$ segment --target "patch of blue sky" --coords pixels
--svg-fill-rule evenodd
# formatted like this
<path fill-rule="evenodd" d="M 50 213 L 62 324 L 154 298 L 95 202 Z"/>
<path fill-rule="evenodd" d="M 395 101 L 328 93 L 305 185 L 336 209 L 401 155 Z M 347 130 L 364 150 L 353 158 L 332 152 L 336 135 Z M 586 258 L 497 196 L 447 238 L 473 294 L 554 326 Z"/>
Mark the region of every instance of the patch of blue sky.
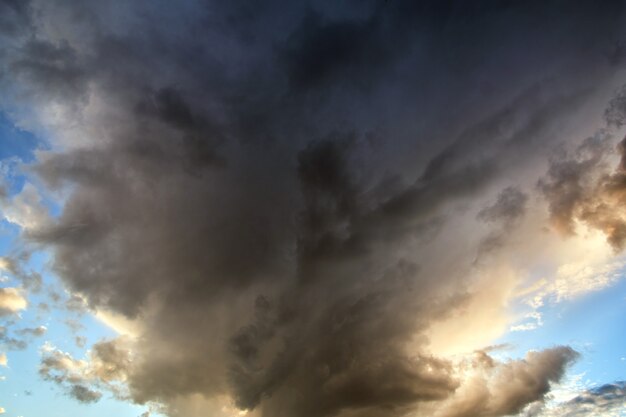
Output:
<path fill-rule="evenodd" d="M 557 303 L 547 303 L 540 309 L 543 324 L 533 330 L 508 332 L 495 343 L 506 343 L 512 345 L 511 349 L 498 355 L 507 357 L 519 357 L 529 350 L 537 350 L 556 345 L 569 345 L 580 353 L 582 357 L 571 367 L 569 375 L 583 375 L 588 384 L 595 386 L 625 379 L 626 373 L 626 279 L 621 279 L 615 284 L 600 291 L 592 292 L 571 300 L 567 300 Z"/>

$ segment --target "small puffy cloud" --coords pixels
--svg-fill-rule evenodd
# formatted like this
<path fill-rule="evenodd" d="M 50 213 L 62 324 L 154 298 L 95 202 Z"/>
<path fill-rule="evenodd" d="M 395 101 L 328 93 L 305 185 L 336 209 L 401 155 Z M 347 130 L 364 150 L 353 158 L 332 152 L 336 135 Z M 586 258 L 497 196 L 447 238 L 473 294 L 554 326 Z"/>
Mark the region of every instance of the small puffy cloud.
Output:
<path fill-rule="evenodd" d="M 2 366 L 6 367 L 8 365 L 8 361 L 7 357 L 5 353 L 1 353 L 0 356 L 0 366 Z"/>
<path fill-rule="evenodd" d="M 28 304 L 22 292 L 19 288 L 9 287 L 4 288 L 0 288 L 0 316 L 4 316 L 17 313 L 22 310 L 26 309 Z"/>
<path fill-rule="evenodd" d="M 39 327 L 31 328 L 25 328 L 17 331 L 16 333 L 23 336 L 27 336 L 38 337 L 42 336 L 47 332 L 47 328 L 44 326 L 37 326 Z"/>
<path fill-rule="evenodd" d="M 91 389 L 83 385 L 80 385 L 72 385 L 69 391 L 69 395 L 73 398 L 82 403 L 93 403 L 99 401 L 102 396 L 102 393 Z"/>
<path fill-rule="evenodd" d="M 6 413 L 6 410 L 2 407 L 0 407 L 0 414 L 2 414 Z"/>

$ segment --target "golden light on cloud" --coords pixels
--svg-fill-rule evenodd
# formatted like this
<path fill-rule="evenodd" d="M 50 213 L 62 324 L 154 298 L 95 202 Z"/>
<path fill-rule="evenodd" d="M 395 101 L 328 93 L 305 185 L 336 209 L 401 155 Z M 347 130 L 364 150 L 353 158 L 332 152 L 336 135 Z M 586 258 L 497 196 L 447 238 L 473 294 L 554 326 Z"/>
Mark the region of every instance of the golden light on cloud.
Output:
<path fill-rule="evenodd" d="M 9 287 L 5 288 L 0 288 L 0 315 L 5 315 L 20 312 L 18 311 L 26 309 L 28 303 L 22 292 L 19 288 Z"/>
<path fill-rule="evenodd" d="M 123 315 L 107 310 L 97 310 L 95 313 L 95 317 L 105 325 L 115 331 L 117 334 L 133 338 L 137 337 L 141 334 L 142 326 L 140 322 L 136 320 L 129 319 Z"/>
<path fill-rule="evenodd" d="M 427 335 L 430 342 L 429 349 L 437 355 L 448 356 L 469 353 L 477 349 L 483 348 L 505 332 L 510 319 L 507 305 L 510 297 L 518 283 L 516 272 L 502 265 L 482 274 L 479 279 L 469 290 L 469 300 L 442 321 L 433 323 Z"/>

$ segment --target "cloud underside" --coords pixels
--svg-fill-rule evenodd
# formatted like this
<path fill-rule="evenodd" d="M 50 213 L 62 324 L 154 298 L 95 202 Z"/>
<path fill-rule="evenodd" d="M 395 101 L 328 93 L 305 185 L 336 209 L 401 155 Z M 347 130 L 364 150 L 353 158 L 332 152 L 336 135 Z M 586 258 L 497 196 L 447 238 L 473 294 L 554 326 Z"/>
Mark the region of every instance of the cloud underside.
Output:
<path fill-rule="evenodd" d="M 551 160 L 546 175 L 546 147 L 557 147 L 567 129 L 577 130 L 609 100 L 617 69 L 603 55 L 606 28 L 620 29 L 619 5 L 608 2 L 547 2 L 543 11 L 524 4 L 446 5 L 439 2 L 382 1 L 352 2 L 350 8 L 331 2 L 305 4 L 187 1 L 173 9 L 150 2 L 0 1 L 0 16 L 13 24 L 0 26 L 1 42 L 11 47 L 1 54 L 0 86 L 15 102 L 32 110 L 15 122 L 47 133 L 52 148 L 38 152 L 29 172 L 46 192 L 63 200 L 61 215 L 53 219 L 40 210 L 41 196 L 31 184 L 15 197 L 2 196 L 4 218 L 22 227 L 24 240 L 33 247 L 51 250 L 53 267 L 66 286 L 93 310 L 133 326 L 127 337 L 97 344 L 83 361 L 51 347 L 43 352 L 40 374 L 83 403 L 94 403 L 106 392 L 131 402 L 160 404 L 170 416 L 204 415 L 196 402 L 224 401 L 214 415 L 244 409 L 261 416 L 310 417 L 386 417 L 410 414 L 447 417 L 511 415 L 541 402 L 578 354 L 563 346 L 528 353 L 523 360 L 499 362 L 481 350 L 458 362 L 436 347 L 464 337 L 470 353 L 500 335 L 507 323 L 505 308 L 524 274 L 517 261 L 535 262 L 534 251 L 516 252 L 531 231 L 540 237 L 544 224 L 525 215 L 546 206 L 556 231 L 572 235 L 576 221 L 600 231 L 617 251 L 623 244 L 621 212 L 608 214 L 622 203 L 622 165 L 616 171 L 611 163 L 619 154 L 614 139 L 623 110 L 615 100 L 609 106 L 602 138 L 588 139 L 576 152 Z M 19 293 L 0 292 L 0 315 L 20 311 Z M 530 44 L 542 45 L 522 60 L 518 52 Z M 458 332 L 442 335 L 442 328 L 459 328 Z"/>

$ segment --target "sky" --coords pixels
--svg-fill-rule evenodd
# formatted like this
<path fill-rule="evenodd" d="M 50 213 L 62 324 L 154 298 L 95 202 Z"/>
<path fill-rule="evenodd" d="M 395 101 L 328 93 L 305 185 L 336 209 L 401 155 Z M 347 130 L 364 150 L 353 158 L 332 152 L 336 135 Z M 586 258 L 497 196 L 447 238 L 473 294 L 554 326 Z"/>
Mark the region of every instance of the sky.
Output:
<path fill-rule="evenodd" d="M 228 1 L 0 0 L 0 415 L 8 417 L 458 417 L 626 417 L 626 1 L 408 0 Z"/>

